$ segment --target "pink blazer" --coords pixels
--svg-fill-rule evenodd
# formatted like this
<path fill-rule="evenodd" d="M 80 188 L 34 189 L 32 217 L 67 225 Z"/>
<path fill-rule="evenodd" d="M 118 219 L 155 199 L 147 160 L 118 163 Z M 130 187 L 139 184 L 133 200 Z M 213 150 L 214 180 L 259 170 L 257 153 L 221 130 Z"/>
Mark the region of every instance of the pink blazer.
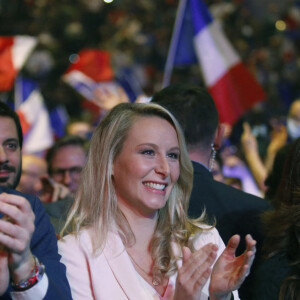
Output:
<path fill-rule="evenodd" d="M 88 231 L 83 231 L 77 239 L 72 235 L 67 236 L 63 241 L 59 241 L 59 252 L 62 256 L 62 262 L 67 266 L 67 276 L 71 287 L 72 295 L 74 300 L 88 300 L 92 299 L 103 300 L 118 300 L 133 299 L 131 300 L 155 299 L 148 291 L 144 289 L 140 282 L 140 279 L 128 255 L 120 238 L 117 234 L 109 234 L 107 244 L 103 251 L 100 255 L 96 256 L 92 254 L 92 248 L 90 236 Z"/>
<path fill-rule="evenodd" d="M 61 260 L 66 266 L 67 276 L 70 284 L 73 300 L 121 300 L 125 299 L 136 300 L 158 300 L 162 299 L 141 277 L 135 269 L 118 234 L 110 233 L 105 248 L 100 254 L 96 255 L 92 254 L 92 249 L 91 238 L 88 230 L 84 230 L 76 237 L 70 234 L 58 242 L 59 253 L 63 256 Z M 218 244 L 220 253 L 224 250 L 224 245 L 216 229 L 213 229 L 207 233 L 203 233 L 196 241 L 195 245 L 197 249 L 210 242 Z M 199 300 L 204 300 L 208 299 L 208 282 Z M 169 284 L 175 286 L 176 278 L 177 273 L 169 279 Z M 235 299 L 239 299 L 236 292 Z"/>

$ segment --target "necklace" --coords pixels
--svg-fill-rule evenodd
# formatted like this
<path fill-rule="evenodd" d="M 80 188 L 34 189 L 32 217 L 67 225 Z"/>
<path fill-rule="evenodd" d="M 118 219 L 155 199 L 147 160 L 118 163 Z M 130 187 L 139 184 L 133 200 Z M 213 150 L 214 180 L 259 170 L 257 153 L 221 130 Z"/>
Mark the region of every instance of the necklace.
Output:
<path fill-rule="evenodd" d="M 152 274 L 152 276 L 139 265 L 131 255 L 127 250 L 127 252 L 128 254 L 135 266 L 137 266 L 139 270 L 143 272 L 148 278 L 149 276 L 152 277 L 152 285 L 154 286 L 158 286 L 160 284 L 155 278 L 154 279 Z"/>

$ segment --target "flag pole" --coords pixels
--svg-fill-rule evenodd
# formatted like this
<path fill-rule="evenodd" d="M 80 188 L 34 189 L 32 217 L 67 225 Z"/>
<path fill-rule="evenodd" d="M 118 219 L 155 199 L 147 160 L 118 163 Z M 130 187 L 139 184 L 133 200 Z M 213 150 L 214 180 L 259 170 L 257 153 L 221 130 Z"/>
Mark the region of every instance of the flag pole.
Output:
<path fill-rule="evenodd" d="M 186 4 L 188 0 L 180 0 L 177 11 L 176 16 L 176 18 L 173 32 L 169 49 L 166 63 L 164 71 L 163 81 L 162 88 L 163 88 L 170 84 L 170 81 L 173 68 L 176 51 L 177 49 L 180 32 L 180 30 L 182 26 Z"/>

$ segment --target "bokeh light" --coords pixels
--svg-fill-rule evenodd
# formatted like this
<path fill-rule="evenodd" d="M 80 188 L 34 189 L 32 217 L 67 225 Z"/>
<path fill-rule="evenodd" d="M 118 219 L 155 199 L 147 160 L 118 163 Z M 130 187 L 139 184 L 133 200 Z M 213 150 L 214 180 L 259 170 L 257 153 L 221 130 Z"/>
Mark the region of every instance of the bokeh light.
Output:
<path fill-rule="evenodd" d="M 78 62 L 79 60 L 80 59 L 78 54 L 72 54 L 69 56 L 69 60 L 71 64 L 72 62 L 74 64 Z"/>
<path fill-rule="evenodd" d="M 276 29 L 280 31 L 282 31 L 286 30 L 286 25 L 285 21 L 281 20 L 277 20 L 275 24 Z"/>

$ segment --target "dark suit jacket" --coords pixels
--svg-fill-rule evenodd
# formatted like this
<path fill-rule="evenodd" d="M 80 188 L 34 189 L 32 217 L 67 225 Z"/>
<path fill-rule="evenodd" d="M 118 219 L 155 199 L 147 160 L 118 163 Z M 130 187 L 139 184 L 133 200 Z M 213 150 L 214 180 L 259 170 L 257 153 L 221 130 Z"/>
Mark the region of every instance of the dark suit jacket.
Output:
<path fill-rule="evenodd" d="M 14 190 L 10 190 L 0 186 L 0 193 L 5 192 L 22 196 L 26 198 L 30 202 L 32 209 L 35 214 L 35 230 L 32 237 L 30 247 L 32 252 L 45 266 L 45 271 L 49 280 L 49 284 L 47 293 L 44 299 L 47 300 L 67 300 L 72 299 L 69 284 L 66 277 L 66 268 L 60 261 L 61 256 L 58 253 L 56 235 L 43 206 L 37 197 L 23 194 Z M 11 288 L 10 286 L 4 296 L 0 296 L 0 299 L 11 299 L 9 292 Z M 0 217 L 2 217 L 1 213 Z"/>
<path fill-rule="evenodd" d="M 273 300 L 279 298 L 280 289 L 283 281 L 287 276 L 291 276 L 292 268 L 288 259 L 285 253 L 279 253 L 263 262 L 256 270 L 254 277 L 254 283 L 252 289 L 252 300 Z M 292 299 L 287 295 L 285 295 L 285 299 Z"/>
<path fill-rule="evenodd" d="M 260 214 L 271 206 L 265 200 L 214 180 L 212 174 L 201 164 L 193 162 L 194 172 L 194 177 L 193 188 L 190 200 L 188 213 L 191 218 L 199 217 L 205 207 L 208 218 L 211 223 L 215 217 L 216 223 L 216 227 L 226 245 L 231 236 L 235 234 L 239 234 L 241 238 L 241 242 L 237 251 L 237 255 L 241 254 L 245 248 L 244 238 L 246 234 L 251 234 L 253 238 L 257 241 L 257 250 L 255 262 L 258 263 L 260 258 L 260 252 L 263 240 L 263 236 L 260 223 Z M 248 299 L 244 294 L 244 289 L 250 282 L 251 278 L 246 280 L 239 292 L 241 299 Z M 254 264 L 252 268 L 256 268 Z M 247 290 L 246 294 L 250 292 Z"/>

